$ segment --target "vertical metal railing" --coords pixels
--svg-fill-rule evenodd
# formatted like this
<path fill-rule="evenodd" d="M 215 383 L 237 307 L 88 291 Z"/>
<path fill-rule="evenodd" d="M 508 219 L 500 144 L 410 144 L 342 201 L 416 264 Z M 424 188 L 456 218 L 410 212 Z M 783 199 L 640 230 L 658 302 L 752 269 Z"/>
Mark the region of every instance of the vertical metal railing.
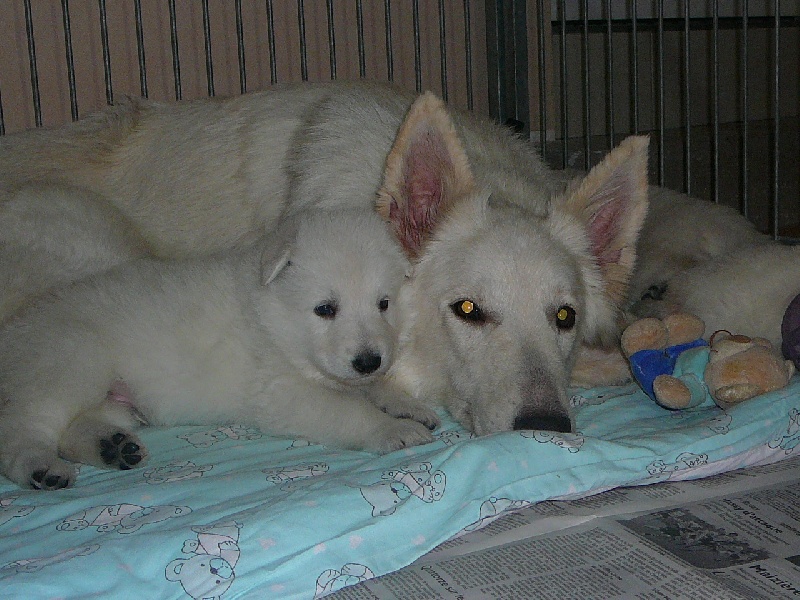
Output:
<path fill-rule="evenodd" d="M 180 67 L 180 61 L 176 11 L 175 0 L 169 0 L 169 7 L 170 37 L 171 44 L 175 95 L 176 100 L 182 100 L 182 87 Z"/>
<path fill-rule="evenodd" d="M 780 33 L 781 26 L 780 9 L 780 0 L 775 0 L 774 7 L 774 41 L 772 61 L 774 66 L 773 113 L 773 140 L 772 207 L 772 213 L 771 226 L 773 238 L 777 239 L 780 235 L 780 226 L 779 222 L 780 210 L 780 141 L 781 137 L 780 114 Z"/>
<path fill-rule="evenodd" d="M 444 0 L 439 0 L 438 5 L 439 35 L 440 67 L 440 81 L 442 93 L 442 97 L 446 102 L 448 99 L 447 57 L 446 23 L 445 14 L 445 5 Z"/>
<path fill-rule="evenodd" d="M 528 135 L 530 130 L 528 76 L 527 3 L 523 0 L 497 0 L 486 3 L 485 10 L 488 64 L 487 68 L 489 103 L 489 113 L 496 119 L 510 126 L 521 135 Z"/>
<path fill-rule="evenodd" d="M 631 103 L 632 129 L 633 133 L 640 133 L 639 114 L 639 46 L 638 17 L 638 9 L 636 0 L 631 0 L 630 6 L 632 22 L 631 27 L 630 54 L 631 52 Z"/>
<path fill-rule="evenodd" d="M 62 19 L 65 42 L 65 54 L 67 66 L 68 78 L 68 84 L 70 99 L 71 116 L 73 121 L 78 120 L 79 116 L 75 75 L 74 59 L 72 46 L 71 25 L 69 7 L 69 0 L 62 0 Z"/>
<path fill-rule="evenodd" d="M 745 217 L 749 218 L 749 184 L 748 177 L 749 127 L 749 74 L 748 70 L 749 24 L 749 0 L 743 0 L 741 33 L 742 37 L 742 52 L 741 61 L 742 83 L 742 126 L 740 183 L 741 195 L 740 209 Z"/>
<path fill-rule="evenodd" d="M 614 123 L 615 117 L 614 90 L 614 72 L 613 49 L 612 10 L 611 0 L 606 0 L 605 6 L 606 16 L 605 46 L 606 58 L 606 69 L 605 73 L 606 83 L 606 110 L 608 146 L 609 151 L 616 144 L 615 137 L 615 127 Z"/>
<path fill-rule="evenodd" d="M 270 60 L 270 83 L 273 85 L 278 82 L 277 71 L 276 41 L 275 30 L 274 9 L 272 0 L 266 0 L 268 39 L 268 44 Z"/>
<path fill-rule="evenodd" d="M 472 70 L 473 66 L 472 61 L 472 36 L 471 23 L 470 0 L 463 0 L 465 41 L 465 77 L 467 92 L 467 109 L 472 111 L 474 107 L 473 77 Z"/>
<path fill-rule="evenodd" d="M 299 39 L 300 41 L 300 54 L 301 76 L 302 81 L 308 81 L 308 62 L 307 45 L 305 23 L 306 25 L 304 0 L 298 0 L 297 3 Z"/>
<path fill-rule="evenodd" d="M 146 98 L 148 95 L 146 60 L 144 40 L 143 21 L 142 17 L 141 0 L 135 0 L 134 5 L 134 13 L 136 26 L 137 52 L 141 96 Z"/>
<path fill-rule="evenodd" d="M 335 32 L 334 13 L 333 0 L 326 0 L 327 28 L 328 36 L 329 58 L 330 76 L 331 80 L 335 80 L 337 75 L 336 47 Z"/>
<path fill-rule="evenodd" d="M 643 130 L 652 132 L 656 182 L 733 205 L 732 186 L 738 187 L 739 209 L 775 237 L 784 239 L 787 206 L 786 189 L 794 189 L 795 170 L 785 173 L 788 132 L 781 108 L 787 81 L 796 81 L 787 64 L 785 27 L 798 28 L 798 16 L 782 16 L 780 0 L 762 3 L 754 17 L 748 0 L 729 5 L 715 0 L 702 4 L 627 1 L 623 10 L 614 0 L 576 2 L 540 0 L 487 0 L 482 7 L 487 31 L 488 97 L 491 115 L 526 129 L 530 127 L 527 56 L 535 58 L 530 71 L 538 75 L 538 146 L 543 157 L 560 159 L 562 166 L 591 166 L 603 133 L 612 147 L 622 135 Z M 258 52 L 269 52 L 269 83 L 277 83 L 285 65 L 300 65 L 301 80 L 319 72 L 313 48 L 305 36 L 327 31 L 331 80 L 342 76 L 341 50 L 356 46 L 357 72 L 348 76 L 374 77 L 372 52 L 385 52 L 386 71 L 377 75 L 394 81 L 398 48 L 407 49 L 413 63 L 412 86 L 418 90 L 438 85 L 445 100 L 454 95 L 458 47 L 463 39 L 467 108 L 475 107 L 473 74 L 474 3 L 463 0 L 463 38 L 453 39 L 461 25 L 450 1 L 427 4 L 414 0 L 398 8 L 389 0 L 381 3 L 385 48 L 374 48 L 366 42 L 367 12 L 374 7 L 360 0 L 325 0 L 321 24 L 308 21 L 318 15 L 305 0 L 296 0 L 297 29 L 289 38 L 299 41 L 299 53 L 276 45 L 276 27 L 285 27 L 285 5 L 278 14 L 273 0 L 262 3 L 260 21 L 249 22 L 241 0 L 234 0 L 224 10 L 234 10 L 240 92 L 248 90 L 245 26 L 255 27 Z M 36 53 L 40 14 L 38 3 L 23 0 L 24 30 L 30 85 L 33 124 L 41 127 L 48 104 L 41 81 L 45 65 Z M 116 41 L 109 36 L 117 29 L 118 8 L 103 0 L 96 0 L 94 39 L 99 37 L 105 89 L 106 101 L 112 103 L 123 69 L 116 66 Z M 77 46 L 85 42 L 76 36 L 75 0 L 60 0 L 66 87 L 72 120 L 80 118 Z M 168 0 L 172 77 L 176 100 L 183 97 L 178 32 L 184 30 L 185 6 Z M 217 94 L 211 38 L 217 16 L 204 0 L 190 10 L 202 10 L 202 33 L 208 96 Z M 140 95 L 148 96 L 142 0 L 133 0 Z M 0 96 L 0 135 L 8 129 L 7 92 Z M 337 11 L 346 2 L 355 7 L 355 19 L 345 24 Z M 767 172 L 768 186 L 750 189 L 756 165 L 760 181 Z M 741 168 L 735 178 L 722 173 L 731 163 Z M 724 69 L 731 63 L 736 64 L 735 85 Z M 768 119 L 767 129 L 752 126 L 753 118 Z M 740 136 L 735 146 L 724 142 L 733 130 Z M 628 72 L 618 64 L 626 46 Z M 752 154 L 766 138 L 768 153 Z M 439 82 L 426 80 L 435 69 L 438 61 Z M 705 76 L 697 60 L 709 56 Z M 766 107 L 755 110 L 751 104 L 763 97 Z M 737 56 L 726 56 L 731 44 L 736 44 Z M 399 29 L 394 19 L 411 19 Z M 764 52 L 764 60 L 754 61 L 754 52 Z M 409 32 L 402 41 L 396 35 L 402 29 Z M 298 77 L 288 67 L 286 78 Z M 683 170 L 674 164 L 682 158 Z M 529 4 L 537 14 L 527 14 Z M 548 129 L 556 135 L 549 141 Z"/>
<path fill-rule="evenodd" d="M 357 42 L 359 66 L 359 75 L 362 80 L 366 77 L 366 57 L 364 31 L 363 5 L 361 0 L 356 0 L 356 14 Z"/>
<path fill-rule="evenodd" d="M 712 171 L 711 175 L 712 189 L 712 198 L 715 203 L 719 203 L 720 198 L 719 190 L 720 137 L 719 70 L 719 4 L 718 0 L 714 0 L 712 7 L 712 102 L 713 109 L 712 146 Z"/>
<path fill-rule="evenodd" d="M 31 4 L 31 0 L 25 0 L 24 5 L 25 15 L 26 31 L 30 70 L 30 75 L 36 128 L 42 126 L 42 116 L 37 61 Z"/>
<path fill-rule="evenodd" d="M 209 5 L 208 0 L 202 0 L 203 32 L 206 74 L 207 86 L 207 92 L 209 97 L 215 96 L 215 88 L 213 62 L 211 39 L 211 29 Z"/>
<path fill-rule="evenodd" d="M 547 156 L 547 128 L 548 124 L 547 103 L 547 88 L 548 82 L 546 77 L 547 69 L 545 47 L 546 43 L 545 26 L 545 9 L 543 0 L 537 0 L 537 52 L 538 86 L 539 124 L 539 147 L 542 158 L 546 160 Z"/>
<path fill-rule="evenodd" d="M 106 98 L 107 104 L 113 104 L 114 100 L 112 78 L 110 47 L 108 33 L 108 26 L 106 6 L 105 0 L 99 0 L 100 24 L 101 42 L 103 57 L 104 75 Z"/>
<path fill-rule="evenodd" d="M 589 4 L 588 0 L 582 0 L 581 7 L 581 33 L 582 51 L 581 80 L 583 92 L 582 97 L 583 143 L 584 168 L 588 170 L 591 166 L 591 134 L 592 118 L 590 98 L 590 86 L 589 75 L 590 63 L 589 40 Z"/>
<path fill-rule="evenodd" d="M 394 68 L 393 45 L 392 20 L 391 9 L 391 0 L 384 0 L 384 12 L 385 34 L 386 43 L 385 44 L 387 64 L 387 79 L 390 83 L 394 81 Z"/>
<path fill-rule="evenodd" d="M 569 115 L 568 92 L 567 84 L 568 76 L 567 43 L 566 20 L 566 5 L 565 0 L 560 0 L 558 5 L 560 32 L 559 46 L 560 50 L 559 62 L 560 70 L 560 106 L 562 149 L 562 153 L 561 166 L 565 168 L 568 166 L 569 150 Z"/>
<path fill-rule="evenodd" d="M 242 4 L 241 0 L 235 0 L 236 31 L 237 37 L 237 54 L 239 71 L 240 85 L 240 93 L 245 94 L 247 91 L 246 62 L 242 10 Z"/>
<path fill-rule="evenodd" d="M 419 0 L 413 0 L 412 5 L 413 45 L 414 43 L 414 61 L 415 83 L 415 88 L 418 93 L 422 91 L 421 49 L 420 28 L 420 23 Z"/>
<path fill-rule="evenodd" d="M 690 4 L 689 0 L 684 0 L 683 45 L 684 45 L 683 56 L 683 108 L 684 130 L 684 180 L 683 187 L 685 193 L 691 194 L 691 124 L 692 120 L 691 89 L 691 49 Z"/>

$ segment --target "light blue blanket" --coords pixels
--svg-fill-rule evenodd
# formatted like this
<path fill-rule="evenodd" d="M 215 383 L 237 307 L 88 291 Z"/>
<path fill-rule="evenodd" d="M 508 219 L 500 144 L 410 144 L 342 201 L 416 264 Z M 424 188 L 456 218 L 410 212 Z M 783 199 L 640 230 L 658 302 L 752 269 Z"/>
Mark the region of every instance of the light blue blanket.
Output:
<path fill-rule="evenodd" d="M 584 390 L 573 395 L 579 433 L 514 432 L 473 439 L 447 417 L 433 444 L 380 457 L 360 452 L 336 451 L 297 440 L 270 438 L 245 427 L 146 429 L 141 433 L 153 456 L 146 467 L 122 473 L 83 467 L 76 488 L 49 493 L 20 490 L 0 477 L 0 598 L 253 598 L 311 598 L 403 567 L 448 538 L 481 526 L 506 511 L 547 499 L 586 495 L 614 487 L 704 476 L 749 465 L 775 461 L 800 452 L 800 379 L 795 378 L 789 388 L 757 398 L 726 412 L 713 407 L 673 413 L 660 408 L 633 386 Z"/>

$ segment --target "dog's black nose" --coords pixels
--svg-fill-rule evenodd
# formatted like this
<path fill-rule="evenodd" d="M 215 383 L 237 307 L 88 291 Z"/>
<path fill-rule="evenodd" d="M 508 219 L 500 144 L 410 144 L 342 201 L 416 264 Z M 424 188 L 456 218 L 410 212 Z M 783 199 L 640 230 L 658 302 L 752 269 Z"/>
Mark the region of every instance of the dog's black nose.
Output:
<path fill-rule="evenodd" d="M 363 352 L 355 357 L 352 362 L 353 368 L 358 372 L 362 374 L 369 374 L 375 372 L 380 367 L 382 359 L 380 354 L 369 351 Z"/>
<path fill-rule="evenodd" d="M 524 412 L 515 418 L 513 426 L 513 430 L 540 430 L 567 433 L 571 432 L 572 428 L 571 421 L 568 416 L 556 414 Z"/>

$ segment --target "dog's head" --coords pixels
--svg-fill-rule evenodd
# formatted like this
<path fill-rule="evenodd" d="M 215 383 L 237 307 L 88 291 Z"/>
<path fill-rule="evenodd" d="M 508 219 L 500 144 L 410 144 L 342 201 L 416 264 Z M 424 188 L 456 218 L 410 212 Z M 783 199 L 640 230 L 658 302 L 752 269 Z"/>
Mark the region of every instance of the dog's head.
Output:
<path fill-rule="evenodd" d="M 261 259 L 262 283 L 267 286 L 269 303 L 263 318 L 283 353 L 310 377 L 346 384 L 363 383 L 385 373 L 393 359 L 396 338 L 396 300 L 409 266 L 401 249 L 377 215 L 367 210 L 344 210 L 340 211 L 316 211 L 291 218 L 279 228 L 275 238 L 268 242 Z"/>
<path fill-rule="evenodd" d="M 394 374 L 403 386 L 417 394 L 437 393 L 455 418 L 480 435 L 514 429 L 573 430 L 566 388 L 579 344 L 609 340 L 616 332 L 616 322 L 635 257 L 635 244 L 646 210 L 646 137 L 629 138 L 581 180 L 550 201 L 549 211 L 526 212 L 523 188 L 513 204 L 492 196 L 492 190 L 477 184 L 458 135 L 441 100 L 427 93 L 412 105 L 388 157 L 378 208 L 415 264 L 412 280 L 402 291 L 403 345 Z"/>

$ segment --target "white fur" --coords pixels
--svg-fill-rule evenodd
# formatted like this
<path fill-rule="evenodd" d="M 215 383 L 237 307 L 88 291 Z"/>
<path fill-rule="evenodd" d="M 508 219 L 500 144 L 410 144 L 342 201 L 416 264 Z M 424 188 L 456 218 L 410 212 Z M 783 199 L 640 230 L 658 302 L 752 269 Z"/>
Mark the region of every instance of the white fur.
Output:
<path fill-rule="evenodd" d="M 324 208 L 371 207 L 379 191 L 385 218 L 404 240 L 404 248 L 415 263 L 414 273 L 402 290 L 400 355 L 390 375 L 398 394 L 409 393 L 426 405 L 444 404 L 467 426 L 483 434 L 518 427 L 569 428 L 570 414 L 564 391 L 577 348 L 583 343 L 613 343 L 636 254 L 636 238 L 646 210 L 646 139 L 627 140 L 587 176 L 564 191 L 564 183 L 541 163 L 532 146 L 498 125 L 470 114 L 452 112 L 430 95 L 416 97 L 384 86 L 333 83 L 278 86 L 265 91 L 229 99 L 170 104 L 134 100 L 60 129 L 29 132 L 0 139 L 0 186 L 49 185 L 53 182 L 85 188 L 103 198 L 130 221 L 156 257 L 194 256 L 245 245 L 266 230 L 280 229 L 280 216 Z M 498 318 L 478 328 L 453 320 L 452 303 L 464 296 L 473 298 Z M 576 326 L 557 331 L 553 322 L 561 305 L 577 311 Z M 399 413 L 390 394 L 380 406 Z"/>
<path fill-rule="evenodd" d="M 6 323 L 0 333 L 0 391 L 5 402 L 0 408 L 0 470 L 17 484 L 52 489 L 73 483 L 74 467 L 62 459 L 126 468 L 144 463 L 101 455 L 103 447 L 146 458 L 146 449 L 130 431 L 138 417 L 153 425 L 246 423 L 280 435 L 296 435 L 318 442 L 382 452 L 431 440 L 428 428 L 413 420 L 393 418 L 375 407 L 370 398 L 385 402 L 383 378 L 394 356 L 397 294 L 408 266 L 403 254 L 375 213 L 353 210 L 335 213 L 319 212 L 293 219 L 265 246 L 218 257 L 174 262 L 137 261 L 49 294 Z M 381 359 L 365 373 L 356 368 L 354 360 L 366 353 Z M 329 303 L 337 308 L 334 319 L 317 316 L 314 307 Z M 122 400 L 106 398 L 111 389 L 121 390 Z M 408 409 L 397 396 L 395 405 Z"/>
<path fill-rule="evenodd" d="M 630 293 L 632 301 L 630 309 L 635 316 L 654 316 L 660 318 L 675 312 L 690 312 L 700 317 L 706 323 L 706 338 L 718 329 L 768 339 L 776 346 L 781 345 L 781 322 L 784 311 L 794 297 L 800 293 L 800 248 L 784 245 L 758 232 L 752 224 L 732 209 L 665 190 L 652 189 L 651 194 L 651 208 L 642 231 L 639 249 L 640 262 L 632 278 Z"/>

